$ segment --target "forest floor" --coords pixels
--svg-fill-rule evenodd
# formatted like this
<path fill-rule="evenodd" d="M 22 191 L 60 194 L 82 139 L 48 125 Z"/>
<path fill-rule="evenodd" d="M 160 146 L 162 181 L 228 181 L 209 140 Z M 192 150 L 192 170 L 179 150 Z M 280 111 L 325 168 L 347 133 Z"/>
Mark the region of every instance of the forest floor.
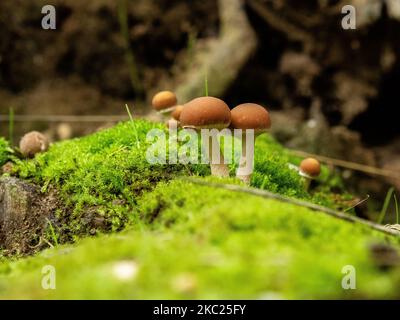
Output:
<path fill-rule="evenodd" d="M 11 154 L 6 142 L 0 141 L 0 161 L 12 160 L 13 166 L 9 175 L 40 187 L 43 194 L 56 192 L 58 200 L 58 208 L 48 216 L 43 218 L 42 233 L 34 232 L 25 234 L 31 250 L 26 251 L 26 246 L 3 248 L 0 265 L 0 298 L 70 299 L 91 299 L 104 298 L 117 299 L 232 298 L 255 299 L 330 298 L 351 299 L 374 298 L 400 298 L 400 273 L 396 259 L 400 243 L 398 237 L 384 234 L 357 223 L 352 223 L 296 205 L 204 185 L 197 185 L 184 178 L 190 176 L 205 182 L 221 182 L 238 185 L 235 178 L 221 179 L 209 177 L 209 167 L 204 165 L 149 164 L 146 160 L 146 151 L 151 143 L 146 141 L 146 133 L 153 128 L 164 130 L 163 125 L 140 120 L 133 122 L 125 122 L 85 137 L 53 144 L 48 152 L 38 155 L 33 160 L 22 160 Z M 316 187 L 307 192 L 301 177 L 288 164 L 298 165 L 300 159 L 292 156 L 268 135 L 263 135 L 256 141 L 255 166 L 251 186 L 338 210 L 346 209 L 354 199 L 347 193 L 340 178 L 324 166 Z M 346 290 L 341 286 L 348 266 L 353 266 L 356 273 L 356 289 Z M 42 284 L 49 266 L 55 268 L 56 290 L 44 290 Z M 232 153 L 238 152 L 237 142 L 232 142 Z M 233 163 L 230 167 L 232 177 L 237 166 Z"/>

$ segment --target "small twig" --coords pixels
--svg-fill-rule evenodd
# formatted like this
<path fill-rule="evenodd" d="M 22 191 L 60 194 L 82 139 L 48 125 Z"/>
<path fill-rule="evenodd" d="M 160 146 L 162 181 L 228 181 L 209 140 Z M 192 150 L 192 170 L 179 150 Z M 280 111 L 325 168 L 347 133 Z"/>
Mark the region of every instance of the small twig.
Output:
<path fill-rule="evenodd" d="M 200 185 L 219 188 L 232 191 L 250 194 L 261 197 L 266 198 L 274 199 L 282 202 L 289 203 L 310 209 L 314 211 L 321 212 L 325 213 L 336 218 L 346 221 L 354 223 L 358 223 L 369 227 L 375 230 L 391 235 L 399 236 L 400 232 L 391 229 L 387 229 L 382 225 L 363 219 L 338 211 L 325 207 L 301 200 L 290 198 L 264 190 L 254 188 L 244 187 L 237 185 L 226 184 L 209 182 L 198 179 L 192 178 L 183 177 L 182 180 Z"/>
<path fill-rule="evenodd" d="M 135 135 L 136 143 L 137 146 L 140 146 L 139 136 L 137 130 L 136 125 L 134 121 L 133 117 L 127 104 L 125 104 L 126 109 L 130 119 Z"/>
<path fill-rule="evenodd" d="M 366 198 L 363 199 L 358 202 L 354 205 L 344 210 L 343 212 L 347 212 L 363 203 L 367 201 L 370 197 L 371 196 L 367 195 Z"/>
<path fill-rule="evenodd" d="M 52 244 L 50 243 L 52 242 L 50 242 L 46 239 L 45 238 L 41 238 L 41 240 L 44 240 L 42 241 L 49 245 L 50 248 L 54 248 L 56 247 Z"/>

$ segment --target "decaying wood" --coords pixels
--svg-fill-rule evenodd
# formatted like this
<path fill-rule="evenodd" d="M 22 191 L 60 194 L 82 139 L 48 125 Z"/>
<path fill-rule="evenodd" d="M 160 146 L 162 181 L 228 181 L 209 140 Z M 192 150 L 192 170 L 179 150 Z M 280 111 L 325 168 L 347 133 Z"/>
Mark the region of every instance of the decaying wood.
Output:
<path fill-rule="evenodd" d="M 205 76 L 207 75 L 209 86 L 209 95 L 221 96 L 230 84 L 235 80 L 237 75 L 242 67 L 247 61 L 255 49 L 257 44 L 256 37 L 249 23 L 243 7 L 243 0 L 219 0 L 220 28 L 219 36 L 209 41 L 206 49 L 196 48 L 194 51 L 193 61 L 184 72 L 177 77 L 179 82 L 176 85 L 175 91 L 180 101 L 185 102 L 192 99 L 197 96 L 204 94 L 204 84 Z"/>
<path fill-rule="evenodd" d="M 41 193 L 39 187 L 16 178 L 6 177 L 0 178 L 0 248 L 10 253 L 19 254 L 24 254 L 32 252 L 32 248 L 38 249 L 41 242 L 40 238 L 47 225 L 48 220 L 57 208 L 58 202 L 54 195 L 50 193 L 45 195 Z"/>

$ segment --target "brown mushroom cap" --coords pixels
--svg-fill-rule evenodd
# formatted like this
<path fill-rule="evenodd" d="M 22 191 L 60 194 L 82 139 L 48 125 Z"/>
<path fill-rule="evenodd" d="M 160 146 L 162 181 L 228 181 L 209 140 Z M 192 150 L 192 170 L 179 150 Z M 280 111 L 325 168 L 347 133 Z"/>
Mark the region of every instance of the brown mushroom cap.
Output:
<path fill-rule="evenodd" d="M 176 96 L 173 92 L 169 91 L 161 91 L 154 96 L 152 100 L 152 106 L 158 111 L 160 111 L 171 108 L 177 104 L 177 98 Z"/>
<path fill-rule="evenodd" d="M 195 99 L 194 99 L 186 104 L 185 105 L 181 112 L 180 117 L 181 126 L 183 127 L 199 129 L 205 129 L 209 128 L 222 129 L 228 127 L 230 123 L 231 117 L 230 109 L 226 103 L 220 99 L 213 97 L 200 97 Z"/>
<path fill-rule="evenodd" d="M 268 111 L 263 107 L 257 104 L 251 103 L 245 103 L 237 106 L 231 110 L 231 127 L 233 128 L 245 130 L 246 129 L 254 129 L 256 134 L 262 133 L 269 129 L 271 125 L 270 117 Z"/>
<path fill-rule="evenodd" d="M 178 121 L 180 120 L 180 115 L 182 111 L 183 107 L 183 105 L 178 105 L 174 110 L 171 115 L 172 117 L 173 118 Z"/>
<path fill-rule="evenodd" d="M 300 172 L 306 175 L 314 178 L 315 177 L 319 176 L 321 169 L 321 167 L 319 161 L 313 158 L 307 158 L 303 160 L 300 165 Z"/>
<path fill-rule="evenodd" d="M 26 134 L 21 138 L 19 146 L 21 153 L 26 157 L 33 157 L 36 153 L 43 152 L 47 150 L 49 146 L 49 141 L 47 137 L 41 133 L 36 131 L 33 131 Z"/>

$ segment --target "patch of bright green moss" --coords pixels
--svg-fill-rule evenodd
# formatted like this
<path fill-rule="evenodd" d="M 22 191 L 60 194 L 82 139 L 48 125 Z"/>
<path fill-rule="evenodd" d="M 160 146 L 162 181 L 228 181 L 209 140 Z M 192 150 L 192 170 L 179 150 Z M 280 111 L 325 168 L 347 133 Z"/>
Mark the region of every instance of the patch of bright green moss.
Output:
<path fill-rule="evenodd" d="M 86 227 L 83 223 L 83 214 L 90 212 L 105 219 L 107 228 L 114 231 L 122 229 L 129 221 L 137 219 L 137 202 L 143 194 L 153 189 L 159 182 L 168 181 L 179 176 L 208 176 L 210 172 L 208 165 L 158 164 L 149 164 L 146 158 L 146 152 L 153 142 L 146 142 L 146 135 L 152 128 L 167 131 L 164 126 L 139 119 L 138 121 L 121 123 L 112 128 L 81 138 L 54 144 L 47 153 L 37 155 L 33 160 L 18 160 L 14 170 L 20 178 L 28 179 L 42 186 L 44 192 L 51 188 L 58 190 L 66 208 L 59 211 L 58 216 L 63 225 L 55 226 L 58 231 L 74 235 L 86 234 L 93 231 L 91 226 Z M 314 198 L 304 190 L 303 182 L 297 173 L 288 167 L 289 161 L 293 160 L 283 147 L 278 144 L 270 136 L 264 135 L 257 139 L 255 154 L 255 170 L 252 181 L 253 186 L 286 195 L 305 199 L 328 205 L 332 205 L 328 198 Z M 234 141 L 231 150 L 234 155 L 240 153 L 240 142 Z M 231 164 L 231 176 L 235 174 L 236 164 Z M 160 145 L 160 151 L 164 146 Z"/>
<path fill-rule="evenodd" d="M 7 162 L 9 160 L 10 156 L 10 152 L 11 150 L 9 144 L 4 138 L 0 137 L 0 166 L 1 166 Z"/>
<path fill-rule="evenodd" d="M 206 299 L 311 298 L 400 298 L 400 274 L 398 269 L 383 271 L 374 266 L 367 249 L 371 243 L 390 242 L 398 247 L 398 240 L 388 238 L 363 226 L 342 221 L 327 215 L 285 203 L 209 187 L 195 185 L 184 181 L 176 180 L 161 183 L 138 201 L 138 214 L 142 217 L 135 226 L 117 234 L 82 240 L 76 244 L 47 250 L 34 257 L 0 264 L 0 298 L 75 299 L 99 298 L 122 299 L 151 299 L 200 298 Z M 347 265 L 353 265 L 356 271 L 356 290 L 343 290 L 341 284 L 343 277 L 342 268 Z M 56 271 L 56 290 L 44 290 L 41 286 L 44 265 L 53 265 Z M 118 278 L 115 266 L 122 261 L 127 261 L 137 267 L 137 274 L 125 280 Z"/>
<path fill-rule="evenodd" d="M 194 175 L 211 181 L 222 181 L 209 177 L 209 168 L 205 165 L 149 165 L 145 156 L 149 144 L 144 140 L 149 129 L 164 127 L 144 121 L 125 123 L 83 138 L 54 144 L 48 152 L 37 156 L 32 160 L 17 161 L 15 168 L 17 176 L 41 184 L 44 192 L 50 188 L 58 190 L 66 209 L 60 208 L 59 216 L 73 234 L 79 235 L 88 232 L 82 229 L 83 213 L 93 211 L 109 220 L 113 231 L 128 225 L 127 229 L 117 234 L 101 235 L 88 239 L 77 239 L 76 243 L 49 249 L 32 257 L 16 260 L 3 259 L 0 263 L 0 298 L 55 298 L 62 299 L 109 298 L 113 299 L 228 298 L 400 298 L 400 275 L 397 269 L 383 271 L 374 266 L 367 249 L 371 243 L 389 242 L 398 248 L 398 241 L 361 226 L 290 204 L 210 187 L 196 185 L 179 178 Z M 256 145 L 255 168 L 252 186 L 326 205 L 335 206 L 331 199 L 330 173 L 325 167 L 320 181 L 326 183 L 316 195 L 306 192 L 297 173 L 288 167 L 288 163 L 298 163 L 299 159 L 293 157 L 270 137 L 266 135 L 258 137 Z M 346 264 L 356 267 L 357 290 L 342 290 L 341 283 L 343 276 L 342 269 Z M 55 266 L 56 273 L 56 290 L 44 290 L 41 285 L 43 277 L 42 268 L 47 265 Z M 122 261 L 127 261 L 137 267 L 137 275 L 124 280 L 115 275 L 115 265 Z M 66 226 L 54 225 L 54 232 L 49 232 L 49 243 L 57 244 L 51 240 Z M 239 183 L 234 177 L 222 180 L 227 183 Z M 232 153 L 241 152 L 236 143 Z M 236 164 L 230 165 L 232 177 Z"/>

